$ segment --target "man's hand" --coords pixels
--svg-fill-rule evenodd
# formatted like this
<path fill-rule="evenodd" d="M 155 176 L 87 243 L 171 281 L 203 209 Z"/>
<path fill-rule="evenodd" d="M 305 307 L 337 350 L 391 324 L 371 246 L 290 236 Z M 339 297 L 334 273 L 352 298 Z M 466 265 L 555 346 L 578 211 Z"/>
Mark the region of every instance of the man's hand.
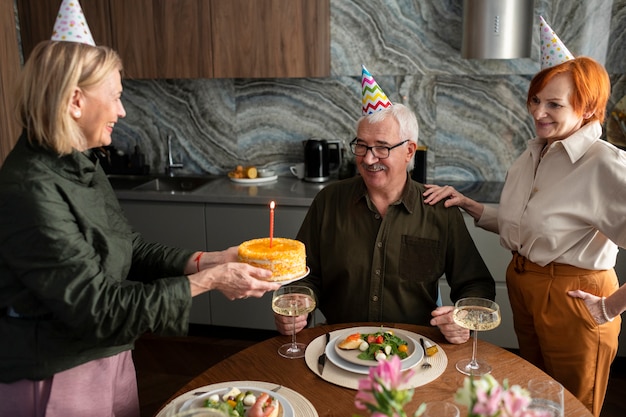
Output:
<path fill-rule="evenodd" d="M 285 316 L 274 313 L 275 324 L 278 332 L 284 335 L 292 335 L 294 332 L 293 316 Z M 295 333 L 297 333 L 307 326 L 307 321 L 308 315 L 304 314 L 305 315 L 295 316 Z"/>
<path fill-rule="evenodd" d="M 454 308 L 453 306 L 441 306 L 432 311 L 433 318 L 431 319 L 430 324 L 438 327 L 448 342 L 455 344 L 462 344 L 469 340 L 470 334 L 469 330 L 458 325 L 453 320 L 452 315 Z"/>

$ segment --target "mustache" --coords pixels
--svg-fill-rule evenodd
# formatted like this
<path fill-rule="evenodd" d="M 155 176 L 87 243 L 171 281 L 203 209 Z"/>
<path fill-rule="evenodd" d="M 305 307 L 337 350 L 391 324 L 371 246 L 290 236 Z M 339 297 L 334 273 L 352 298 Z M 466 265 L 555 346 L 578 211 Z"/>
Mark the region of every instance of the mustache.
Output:
<path fill-rule="evenodd" d="M 388 168 L 384 165 L 379 163 L 371 164 L 367 164 L 363 162 L 360 164 L 363 169 L 369 171 L 378 171 L 385 170 Z"/>

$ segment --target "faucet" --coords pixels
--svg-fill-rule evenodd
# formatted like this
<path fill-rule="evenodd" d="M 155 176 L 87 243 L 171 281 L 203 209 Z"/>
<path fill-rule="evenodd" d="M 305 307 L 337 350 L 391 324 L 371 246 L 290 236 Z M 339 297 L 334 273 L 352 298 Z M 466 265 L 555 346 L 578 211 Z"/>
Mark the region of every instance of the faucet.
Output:
<path fill-rule="evenodd" d="M 173 136 L 169 135 L 167 136 L 167 140 L 168 156 L 167 165 L 165 169 L 166 175 L 172 177 L 174 176 L 174 169 L 182 168 L 185 166 L 181 163 L 174 163 L 173 161 L 172 148 L 172 137 Z"/>

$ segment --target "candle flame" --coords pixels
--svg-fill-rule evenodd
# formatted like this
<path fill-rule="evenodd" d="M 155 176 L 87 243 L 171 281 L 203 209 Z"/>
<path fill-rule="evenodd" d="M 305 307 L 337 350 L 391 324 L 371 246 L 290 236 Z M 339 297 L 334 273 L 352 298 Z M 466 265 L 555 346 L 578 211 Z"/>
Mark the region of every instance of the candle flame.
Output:
<path fill-rule="evenodd" d="M 274 209 L 275 207 L 275 203 L 276 202 L 272 201 L 270 203 L 270 209 Z"/>

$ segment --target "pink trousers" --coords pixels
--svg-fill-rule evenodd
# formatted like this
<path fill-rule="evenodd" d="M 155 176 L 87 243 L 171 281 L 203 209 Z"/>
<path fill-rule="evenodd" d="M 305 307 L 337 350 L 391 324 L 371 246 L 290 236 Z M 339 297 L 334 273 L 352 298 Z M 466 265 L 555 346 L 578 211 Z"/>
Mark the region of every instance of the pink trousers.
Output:
<path fill-rule="evenodd" d="M 130 350 L 111 357 L 95 360 L 56 374 L 52 377 L 41 381 L 22 380 L 8 384 L 0 384 L 0 417 L 138 417 L 140 413 L 135 369 Z"/>
<path fill-rule="evenodd" d="M 614 270 L 593 271 L 562 264 L 553 263 L 542 267 L 515 253 L 507 271 L 507 286 L 513 314 L 514 325 L 519 344 L 521 356 L 553 377 L 580 400 L 595 416 L 599 417 L 607 387 L 611 364 L 617 352 L 621 320 L 618 316 L 612 321 L 598 326 L 582 299 L 569 297 L 566 291 L 580 289 L 598 296 L 608 296 L 618 288 L 619 284 Z"/>

